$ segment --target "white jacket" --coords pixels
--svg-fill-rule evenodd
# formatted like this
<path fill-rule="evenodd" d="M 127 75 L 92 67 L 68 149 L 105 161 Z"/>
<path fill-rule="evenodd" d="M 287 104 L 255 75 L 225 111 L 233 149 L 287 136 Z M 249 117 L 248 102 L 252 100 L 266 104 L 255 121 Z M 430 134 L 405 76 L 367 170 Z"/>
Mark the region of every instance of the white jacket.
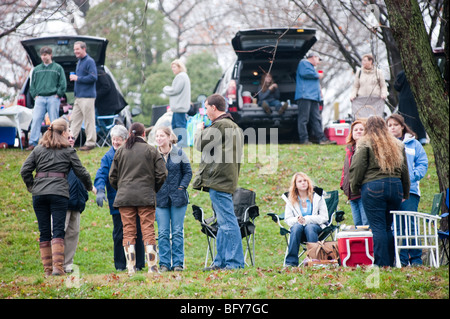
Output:
<path fill-rule="evenodd" d="M 323 192 L 323 190 L 319 188 L 315 188 L 315 190 L 313 194 L 312 213 L 311 215 L 303 216 L 307 224 L 318 224 L 322 229 L 326 227 L 329 219 L 327 206 L 325 200 L 323 196 L 318 194 Z M 298 218 L 300 211 L 299 203 L 297 203 L 294 205 L 295 211 L 291 208 L 291 205 L 286 204 L 285 211 L 285 221 L 290 228 L 298 222 Z"/>

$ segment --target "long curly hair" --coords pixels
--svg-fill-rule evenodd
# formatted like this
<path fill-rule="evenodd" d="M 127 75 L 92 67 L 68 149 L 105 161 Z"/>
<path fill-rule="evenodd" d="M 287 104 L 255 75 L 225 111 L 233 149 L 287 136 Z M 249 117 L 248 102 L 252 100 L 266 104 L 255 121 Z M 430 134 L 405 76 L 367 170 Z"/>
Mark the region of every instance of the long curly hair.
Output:
<path fill-rule="evenodd" d="M 50 125 L 47 130 L 44 134 L 39 144 L 46 148 L 58 149 L 70 147 L 67 137 L 63 136 L 63 133 L 68 131 L 69 128 L 68 123 L 65 119 L 60 118 L 53 121 Z"/>
<path fill-rule="evenodd" d="M 288 198 L 290 202 L 294 205 L 298 203 L 299 192 L 297 187 L 296 184 L 296 180 L 298 176 L 302 177 L 307 180 L 308 184 L 307 195 L 310 201 L 312 202 L 314 186 L 313 182 L 310 177 L 306 174 L 302 172 L 296 172 L 292 177 L 291 179 Z"/>
<path fill-rule="evenodd" d="M 395 170 L 403 165 L 404 158 L 403 151 L 403 143 L 397 139 L 389 132 L 384 119 L 378 116 L 370 116 L 367 120 L 365 128 L 365 135 L 360 138 L 357 143 L 357 148 L 361 145 L 366 145 L 372 148 L 373 152 L 382 172 L 385 173 L 393 174 Z"/>

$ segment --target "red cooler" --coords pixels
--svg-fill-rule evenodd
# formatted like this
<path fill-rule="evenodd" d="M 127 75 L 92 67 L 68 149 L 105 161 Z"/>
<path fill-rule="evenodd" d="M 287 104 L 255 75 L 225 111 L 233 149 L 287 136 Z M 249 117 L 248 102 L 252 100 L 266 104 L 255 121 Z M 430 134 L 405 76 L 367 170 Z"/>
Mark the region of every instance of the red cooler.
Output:
<path fill-rule="evenodd" d="M 324 133 L 325 135 L 329 140 L 336 141 L 338 145 L 342 145 L 346 144 L 346 138 L 349 133 L 350 125 L 347 123 L 334 123 L 329 126 L 325 128 Z"/>
<path fill-rule="evenodd" d="M 374 260 L 373 247 L 373 236 L 371 231 L 363 230 L 354 230 L 352 231 L 342 231 L 337 234 L 338 247 L 340 258 L 341 264 L 344 266 L 354 267 L 358 265 L 372 265 Z"/>

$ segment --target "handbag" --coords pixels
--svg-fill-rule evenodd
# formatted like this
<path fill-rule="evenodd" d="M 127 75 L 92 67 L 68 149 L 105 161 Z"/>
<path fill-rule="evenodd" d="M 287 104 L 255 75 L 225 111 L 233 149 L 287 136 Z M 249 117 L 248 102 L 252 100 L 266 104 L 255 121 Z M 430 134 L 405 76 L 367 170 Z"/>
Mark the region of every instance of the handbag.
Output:
<path fill-rule="evenodd" d="M 315 260 L 335 260 L 339 259 L 338 243 L 335 241 L 319 241 L 314 243 L 308 242 L 306 243 L 307 249 L 307 254 L 308 258 Z"/>

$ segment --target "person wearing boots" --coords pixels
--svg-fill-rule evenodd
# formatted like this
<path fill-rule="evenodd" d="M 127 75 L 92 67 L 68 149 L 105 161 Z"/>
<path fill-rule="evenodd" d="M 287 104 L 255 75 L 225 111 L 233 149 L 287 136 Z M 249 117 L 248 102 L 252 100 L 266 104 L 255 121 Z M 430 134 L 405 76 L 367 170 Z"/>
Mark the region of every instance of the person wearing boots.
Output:
<path fill-rule="evenodd" d="M 279 115 L 283 114 L 288 106 L 287 102 L 281 103 L 280 100 L 280 91 L 277 84 L 273 80 L 271 73 L 265 73 L 261 78 L 261 83 L 258 89 L 258 105 L 262 107 L 267 114 L 273 113 L 270 107 L 274 106 Z"/>
<path fill-rule="evenodd" d="M 165 182 L 167 175 L 165 162 L 155 147 L 148 144 L 145 140 L 145 128 L 142 123 L 136 122 L 131 125 L 128 137 L 124 145 L 117 150 L 112 163 L 109 175 L 110 184 L 117 191 L 113 206 L 119 208 L 123 226 L 123 244 L 127 262 L 127 269 L 130 276 L 134 275 L 136 270 L 136 239 L 137 233 L 136 216 L 139 215 L 143 240 L 145 247 L 145 254 L 149 273 L 158 272 L 157 261 L 156 239 L 154 226 L 155 216 L 156 194 Z"/>
<path fill-rule="evenodd" d="M 117 149 L 124 144 L 128 136 L 128 130 L 122 125 L 115 125 L 111 130 L 111 138 L 112 146 L 106 154 L 102 157 L 100 167 L 97 171 L 94 182 L 94 187 L 93 191 L 96 196 L 96 202 L 99 207 L 103 207 L 103 204 L 107 199 L 113 223 L 113 232 L 112 230 L 113 244 L 114 266 L 117 271 L 121 271 L 126 270 L 126 259 L 123 248 L 123 227 L 119 209 L 112 207 L 116 196 L 116 190 L 112 188 L 109 182 L 109 174 L 113 159 Z M 136 224 L 137 226 L 136 257 L 136 267 L 138 271 L 145 267 L 145 254 L 140 226 L 139 216 L 137 216 Z"/>
<path fill-rule="evenodd" d="M 81 181 L 88 191 L 92 191 L 92 181 L 89 173 L 82 164 L 74 148 L 70 146 L 68 139 L 69 130 L 67 121 L 63 119 L 53 121 L 39 143 L 32 151 L 23 164 L 20 173 L 28 191 L 32 193 L 33 207 L 37 218 L 40 235 L 39 240 L 40 251 L 46 277 L 52 275 L 64 275 L 64 252 L 65 222 L 69 199 L 69 185 L 67 177 L 71 168 L 75 174 Z M 34 177 L 32 171 L 37 171 Z"/>

